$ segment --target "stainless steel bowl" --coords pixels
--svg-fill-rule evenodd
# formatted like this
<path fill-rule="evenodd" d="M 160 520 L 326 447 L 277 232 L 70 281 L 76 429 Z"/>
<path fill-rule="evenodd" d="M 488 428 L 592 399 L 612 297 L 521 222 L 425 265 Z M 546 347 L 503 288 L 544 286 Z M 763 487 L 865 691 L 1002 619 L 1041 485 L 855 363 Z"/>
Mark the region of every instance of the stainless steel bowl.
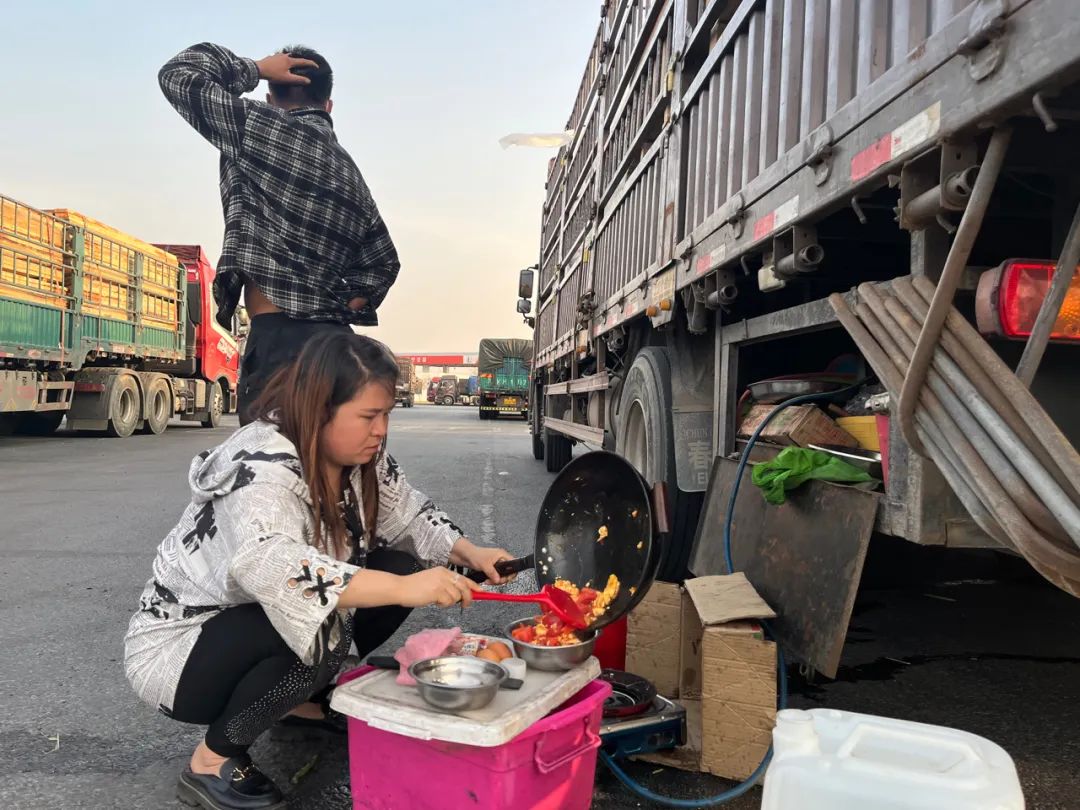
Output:
<path fill-rule="evenodd" d="M 451 712 L 469 711 L 483 708 L 495 698 L 502 682 L 508 678 L 506 670 L 498 664 L 471 656 L 450 656 L 422 660 L 409 666 L 409 673 L 417 682 L 417 689 L 424 700 L 434 708 Z"/>
<path fill-rule="evenodd" d="M 824 393 L 843 389 L 848 385 L 845 383 L 826 380 L 802 379 L 788 379 L 786 380 L 768 380 L 752 383 L 748 386 L 752 398 L 758 403 L 777 403 L 789 398 L 802 395 Z"/>
<path fill-rule="evenodd" d="M 544 671 L 567 671 L 573 669 L 586 661 L 592 655 L 596 639 L 601 631 L 578 631 L 578 636 L 584 639 L 580 644 L 555 647 L 540 646 L 523 642 L 513 637 L 513 631 L 521 627 L 535 624 L 536 616 L 512 622 L 507 628 L 505 633 L 512 641 L 516 655 L 525 661 L 528 667 Z"/>

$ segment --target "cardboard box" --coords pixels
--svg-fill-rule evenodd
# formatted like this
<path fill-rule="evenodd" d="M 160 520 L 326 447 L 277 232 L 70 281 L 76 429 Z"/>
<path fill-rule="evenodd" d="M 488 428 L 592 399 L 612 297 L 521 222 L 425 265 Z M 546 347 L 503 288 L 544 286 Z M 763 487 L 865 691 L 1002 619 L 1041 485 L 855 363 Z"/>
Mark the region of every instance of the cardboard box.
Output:
<path fill-rule="evenodd" d="M 626 670 L 652 681 L 660 695 L 675 699 L 679 693 L 679 670 L 678 666 L 680 646 L 679 628 L 683 597 L 680 586 L 656 581 L 644 599 L 628 616 Z"/>
<path fill-rule="evenodd" d="M 775 615 L 742 574 L 715 576 L 687 580 L 685 591 L 667 583 L 656 583 L 629 619 L 627 669 L 657 683 L 659 692 L 679 700 L 687 709 L 688 745 L 674 751 L 642 757 L 648 761 L 685 770 L 702 772 L 737 780 L 745 779 L 757 767 L 769 746 L 776 713 L 776 646 L 766 639 L 758 619 Z M 660 617 L 669 621 L 667 639 L 659 638 Z M 676 591 L 680 599 L 677 623 L 673 611 Z M 660 688 L 677 682 L 677 694 Z M 670 653 L 677 643 L 678 655 Z"/>
<path fill-rule="evenodd" d="M 764 441 L 775 444 L 805 447 L 811 444 L 858 447 L 857 439 L 839 426 L 823 411 L 815 405 L 808 404 L 787 408 L 775 417 L 765 429 L 760 438 Z M 740 425 L 738 433 L 739 438 L 748 438 L 776 406 L 769 404 L 759 404 L 753 406 Z"/>

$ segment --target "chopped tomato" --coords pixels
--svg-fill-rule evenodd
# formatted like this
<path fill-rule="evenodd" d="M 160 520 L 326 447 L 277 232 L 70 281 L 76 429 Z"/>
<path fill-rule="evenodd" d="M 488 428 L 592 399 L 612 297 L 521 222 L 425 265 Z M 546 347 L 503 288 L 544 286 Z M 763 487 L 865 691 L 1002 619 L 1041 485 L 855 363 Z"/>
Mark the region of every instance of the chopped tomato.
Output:
<path fill-rule="evenodd" d="M 533 643 L 536 638 L 536 631 L 534 626 L 523 626 L 511 631 L 514 638 L 525 643 Z"/>
<path fill-rule="evenodd" d="M 590 588 L 582 588 L 576 601 L 582 607 L 586 607 L 596 600 L 599 595 L 597 590 Z"/>

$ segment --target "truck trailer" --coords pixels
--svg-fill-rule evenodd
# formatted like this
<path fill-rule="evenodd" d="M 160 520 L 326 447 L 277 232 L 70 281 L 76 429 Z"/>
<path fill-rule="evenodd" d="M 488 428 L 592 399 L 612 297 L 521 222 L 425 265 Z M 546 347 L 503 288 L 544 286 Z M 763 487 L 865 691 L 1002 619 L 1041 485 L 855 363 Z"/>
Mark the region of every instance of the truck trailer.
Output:
<path fill-rule="evenodd" d="M 411 409 L 415 403 L 414 387 L 415 383 L 415 374 L 413 361 L 409 357 L 396 356 L 398 368 L 398 376 L 395 388 L 395 405 Z"/>
<path fill-rule="evenodd" d="M 0 195 L 0 431 L 36 435 L 52 433 L 66 416 L 69 429 L 127 437 L 137 430 L 155 434 L 163 432 L 173 416 L 215 428 L 224 413 L 235 411 L 239 353 L 236 339 L 216 323 L 212 289 L 214 270 L 200 246 L 152 245 L 69 209 L 40 210 Z"/>
<path fill-rule="evenodd" d="M 496 339 L 489 338 L 481 340 L 478 351 L 479 419 L 496 419 L 502 413 L 528 418 L 529 372 L 532 355 L 531 341 L 515 338 Z"/>
<path fill-rule="evenodd" d="M 924 545 L 993 549 L 1024 556 L 1045 578 L 1073 594 L 1079 591 L 1076 524 L 1080 314 L 1080 215 L 1080 163 L 1072 139 L 1080 133 L 1080 16 L 1072 0 L 894 0 L 889 3 L 804 0 L 612 0 L 605 4 L 566 127 L 574 136 L 549 164 L 534 292 L 532 270 L 522 271 L 518 312 L 529 313 L 536 298 L 531 428 L 534 455 L 555 472 L 568 463 L 575 444 L 621 453 L 650 481 L 667 484 L 673 524 L 659 574 L 668 580 L 729 571 L 731 514 L 746 535 L 780 515 L 789 522 L 736 561 L 779 614 L 778 637 L 800 661 L 826 672 L 836 664 L 808 639 L 842 639 L 867 546 L 849 542 L 851 509 L 825 508 L 840 487 L 821 488 L 799 516 L 782 506 L 751 520 L 762 499 L 750 484 L 741 487 L 733 514 L 726 507 L 747 460 L 768 460 L 807 427 L 865 455 L 875 446 L 884 489 L 872 499 L 870 531 Z M 833 401 L 809 400 L 770 441 L 760 441 L 764 411 L 793 394 L 826 390 Z M 836 593 L 851 595 L 822 625 L 799 636 L 792 593 L 811 605 Z M 804 536 L 816 540 L 814 577 L 785 543 Z"/>

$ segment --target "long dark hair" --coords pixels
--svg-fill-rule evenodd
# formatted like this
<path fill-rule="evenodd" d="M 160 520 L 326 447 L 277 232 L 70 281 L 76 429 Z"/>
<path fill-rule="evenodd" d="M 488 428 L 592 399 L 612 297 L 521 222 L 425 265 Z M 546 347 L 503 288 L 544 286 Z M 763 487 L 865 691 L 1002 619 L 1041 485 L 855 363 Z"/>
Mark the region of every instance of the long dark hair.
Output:
<path fill-rule="evenodd" d="M 325 552 L 348 549 L 346 525 L 337 503 L 335 482 L 329 480 L 320 448 L 320 431 L 332 418 L 338 407 L 352 399 L 362 388 L 370 384 L 384 385 L 393 397 L 398 374 L 396 359 L 385 345 L 371 338 L 343 330 L 316 335 L 306 343 L 297 359 L 274 375 L 252 409 L 254 418 L 276 424 L 281 432 L 296 447 L 312 502 L 315 546 Z M 361 467 L 361 497 L 366 531 L 370 538 L 378 519 L 377 457 Z M 324 536 L 323 526 L 329 530 L 329 537 Z"/>

